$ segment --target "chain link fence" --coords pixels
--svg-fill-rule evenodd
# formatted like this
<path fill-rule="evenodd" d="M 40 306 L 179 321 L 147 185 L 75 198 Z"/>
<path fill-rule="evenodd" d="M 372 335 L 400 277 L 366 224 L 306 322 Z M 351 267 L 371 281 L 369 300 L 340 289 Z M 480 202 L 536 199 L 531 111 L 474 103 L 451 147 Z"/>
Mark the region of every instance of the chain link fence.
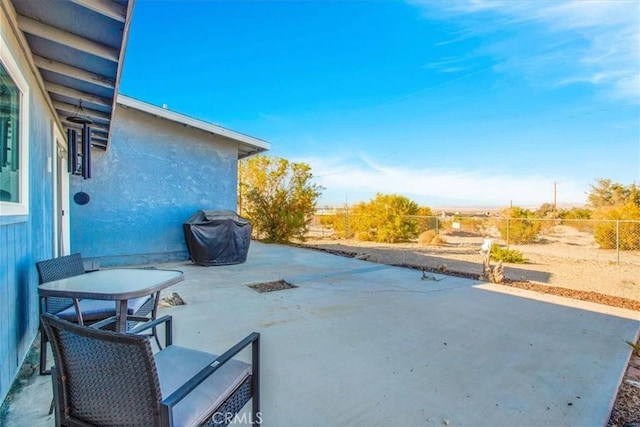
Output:
<path fill-rule="evenodd" d="M 479 248 L 487 237 L 503 247 L 511 247 L 525 252 L 530 251 L 543 252 L 551 246 L 555 249 L 554 253 L 570 259 L 594 260 L 621 263 L 640 264 L 640 221 L 632 220 L 553 219 L 541 218 L 509 218 L 489 215 L 475 216 L 409 216 L 392 218 L 393 226 L 400 230 L 401 235 L 408 236 L 402 240 L 433 246 L 433 250 L 440 246 L 474 246 Z M 367 218 L 355 216 L 345 209 L 336 212 L 314 215 L 307 238 L 372 240 L 380 230 L 363 230 L 362 224 L 367 222 Z M 424 232 L 429 232 L 429 236 L 440 236 L 431 244 L 420 239 Z"/>

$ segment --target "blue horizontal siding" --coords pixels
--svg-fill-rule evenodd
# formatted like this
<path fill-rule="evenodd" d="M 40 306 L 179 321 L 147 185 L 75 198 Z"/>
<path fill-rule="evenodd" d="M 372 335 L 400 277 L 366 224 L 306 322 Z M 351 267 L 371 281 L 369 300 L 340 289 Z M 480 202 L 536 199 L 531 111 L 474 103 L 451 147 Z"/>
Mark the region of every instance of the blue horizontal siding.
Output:
<path fill-rule="evenodd" d="M 34 292 L 32 267 L 33 259 L 29 249 L 30 245 L 28 241 L 29 231 L 29 223 L 18 223 L 8 226 L 0 226 L 0 242 L 3 248 L 1 264 L 3 268 L 0 278 L 0 314 L 0 341 L 2 345 L 0 349 L 0 395 L 4 398 L 8 392 L 22 362 L 28 351 L 35 336 L 37 324 L 37 312 L 33 311 L 34 304 L 37 309 L 36 296 Z"/>
<path fill-rule="evenodd" d="M 53 257 L 53 176 L 46 165 L 52 152 L 51 118 L 43 98 L 32 92 L 30 107 L 29 140 L 29 210 L 27 215 L 13 216 L 0 216 L 0 377 L 0 400 L 4 401 L 17 374 L 37 335 L 39 322 L 38 315 L 37 275 L 35 267 L 35 262 Z"/>

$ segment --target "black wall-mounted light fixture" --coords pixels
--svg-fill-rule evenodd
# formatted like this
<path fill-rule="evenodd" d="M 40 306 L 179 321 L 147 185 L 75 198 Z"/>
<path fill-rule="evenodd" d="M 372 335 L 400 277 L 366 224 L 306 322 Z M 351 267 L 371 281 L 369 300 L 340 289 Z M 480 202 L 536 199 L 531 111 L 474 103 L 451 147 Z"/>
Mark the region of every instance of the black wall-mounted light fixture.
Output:
<path fill-rule="evenodd" d="M 85 179 L 91 178 L 91 128 L 88 126 L 94 122 L 87 116 L 80 114 L 83 112 L 82 105 L 82 100 L 79 100 L 78 107 L 73 115 L 65 118 L 70 122 L 83 125 L 80 141 L 78 141 L 77 130 L 70 128 L 67 130 L 68 152 L 68 171 L 75 175 L 81 175 Z M 78 150 L 78 142 L 80 142 L 81 150 Z"/>

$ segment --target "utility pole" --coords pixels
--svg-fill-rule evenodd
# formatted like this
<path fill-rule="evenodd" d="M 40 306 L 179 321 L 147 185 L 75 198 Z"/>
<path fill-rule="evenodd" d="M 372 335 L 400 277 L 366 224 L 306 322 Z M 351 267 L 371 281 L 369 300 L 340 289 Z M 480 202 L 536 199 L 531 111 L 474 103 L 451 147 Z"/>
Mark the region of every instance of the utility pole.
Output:
<path fill-rule="evenodd" d="M 555 213 L 557 210 L 557 183 L 555 180 L 553 183 L 553 207 Z"/>

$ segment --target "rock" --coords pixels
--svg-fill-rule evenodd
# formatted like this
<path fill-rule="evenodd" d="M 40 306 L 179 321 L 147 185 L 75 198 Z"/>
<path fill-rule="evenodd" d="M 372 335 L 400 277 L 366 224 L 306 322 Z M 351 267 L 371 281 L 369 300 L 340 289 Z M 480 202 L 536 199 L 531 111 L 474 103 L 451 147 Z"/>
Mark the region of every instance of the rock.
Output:
<path fill-rule="evenodd" d="M 174 292 L 170 296 L 164 297 L 161 298 L 160 304 L 164 306 L 171 306 L 186 305 L 186 302 L 182 299 L 178 293 Z"/>

